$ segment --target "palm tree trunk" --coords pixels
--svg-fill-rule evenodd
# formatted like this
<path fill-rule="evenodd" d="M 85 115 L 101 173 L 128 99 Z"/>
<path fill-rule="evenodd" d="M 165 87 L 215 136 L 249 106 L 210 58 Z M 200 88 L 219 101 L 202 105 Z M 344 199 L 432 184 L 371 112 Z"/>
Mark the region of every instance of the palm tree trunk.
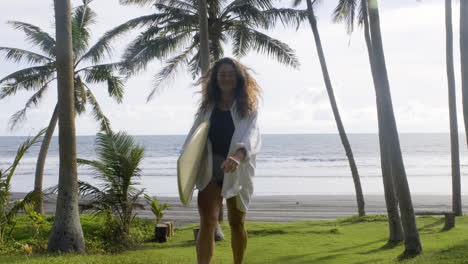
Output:
<path fill-rule="evenodd" d="M 45 162 L 52 137 L 55 130 L 58 119 L 58 105 L 56 105 L 51 119 L 45 135 L 43 139 L 38 157 L 36 164 L 35 179 L 34 192 L 41 193 L 37 202 L 35 206 L 35 211 L 43 216 L 45 213 L 43 203 L 43 197 L 42 193 L 43 187 L 43 179 Z"/>
<path fill-rule="evenodd" d="M 381 89 L 381 93 L 377 99 L 382 108 L 383 120 L 385 124 L 385 138 L 389 147 L 390 157 L 392 164 L 392 173 L 400 209 L 403 228 L 405 235 L 405 250 L 404 255 L 414 255 L 419 254 L 422 250 L 419 234 L 417 229 L 413 206 L 400 146 L 398 132 L 395 119 L 390 91 L 390 88 L 386 66 L 380 27 L 380 20 L 377 0 L 369 0 L 369 20 L 371 39 L 372 39 L 373 55 L 377 74 L 380 75 L 378 79 L 380 83 L 377 88 Z"/>
<path fill-rule="evenodd" d="M 398 209 L 398 202 L 396 196 L 391 168 L 391 161 L 388 147 L 386 144 L 385 135 L 386 137 L 385 123 L 383 119 L 383 113 L 381 108 L 381 104 L 377 102 L 378 121 L 379 133 L 380 154 L 381 158 L 381 166 L 384 188 L 385 198 L 387 210 L 389 226 L 389 242 L 396 242 L 404 240 L 404 235 L 401 223 L 401 220 Z M 363 6 L 364 28 L 364 35 L 368 52 L 369 61 L 372 74 L 372 76 L 377 98 L 381 98 L 380 93 L 380 89 L 377 88 L 380 82 L 378 80 L 379 76 L 376 71 L 373 55 L 373 48 L 370 33 L 368 14 L 368 8 L 367 1 L 362 1 Z"/>
<path fill-rule="evenodd" d="M 59 154 L 60 158 L 58 191 L 55 220 L 49 239 L 48 248 L 50 252 L 68 252 L 85 253 L 85 246 L 78 208 L 78 190 L 77 173 L 76 148 L 74 100 L 73 69 L 73 54 L 71 34 L 71 9 L 70 0 L 54 0 L 56 32 L 56 54 L 58 94 L 59 130 Z"/>
<path fill-rule="evenodd" d="M 358 208 L 358 212 L 359 216 L 365 216 L 365 204 L 359 175 L 350 144 L 346 134 L 345 129 L 340 116 L 329 74 L 323 49 L 312 4 L 311 0 L 307 0 L 308 17 L 313 33 L 319 58 L 322 70 L 324 80 L 330 102 L 341 140 L 347 156 L 350 166 L 354 183 Z"/>
<path fill-rule="evenodd" d="M 455 78 L 453 52 L 453 38 L 452 15 L 452 0 L 446 0 L 445 3 L 446 31 L 446 58 L 447 68 L 448 90 L 450 124 L 451 153 L 452 171 L 452 209 L 456 216 L 462 216 L 461 191 L 460 166 L 459 151 L 458 131 L 456 103 Z"/>
<path fill-rule="evenodd" d="M 200 64 L 202 72 L 202 76 L 204 76 L 208 70 L 209 68 L 209 44 L 207 10 L 207 4 L 206 0 L 198 0 L 199 10 L 199 14 L 200 36 Z"/>
<path fill-rule="evenodd" d="M 461 66 L 462 92 L 463 118 L 464 116 L 465 134 L 468 145 L 468 0 L 461 0 L 460 3 L 460 44 Z"/>

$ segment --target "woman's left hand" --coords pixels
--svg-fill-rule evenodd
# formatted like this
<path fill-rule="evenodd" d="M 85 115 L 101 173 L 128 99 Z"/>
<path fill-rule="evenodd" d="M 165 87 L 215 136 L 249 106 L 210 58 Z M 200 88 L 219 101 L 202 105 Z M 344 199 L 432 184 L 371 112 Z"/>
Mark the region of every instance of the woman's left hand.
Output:
<path fill-rule="evenodd" d="M 221 170 L 222 168 L 225 173 L 230 173 L 235 171 L 239 166 L 240 165 L 240 161 L 244 158 L 244 154 L 242 151 L 238 151 L 233 155 L 229 156 L 221 165 Z"/>
<path fill-rule="evenodd" d="M 230 173 L 235 171 L 238 167 L 240 163 L 237 159 L 232 156 L 229 156 L 221 165 L 221 169 L 226 173 Z"/>

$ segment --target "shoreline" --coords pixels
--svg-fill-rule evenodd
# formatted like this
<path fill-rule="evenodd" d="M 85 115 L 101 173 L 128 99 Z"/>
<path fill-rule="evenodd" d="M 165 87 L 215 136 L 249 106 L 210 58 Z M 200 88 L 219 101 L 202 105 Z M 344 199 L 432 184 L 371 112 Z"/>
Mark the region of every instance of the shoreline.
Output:
<path fill-rule="evenodd" d="M 273 195 L 265 196 L 253 196 L 246 218 L 247 221 L 272 222 L 288 222 L 314 220 L 333 220 L 339 218 L 357 215 L 357 207 L 354 195 Z M 196 201 L 198 196 L 194 195 L 190 204 L 187 208 L 181 204 L 178 197 L 159 197 L 158 200 L 162 203 L 168 202 L 170 206 L 166 214 L 162 221 L 174 221 L 176 226 L 183 226 L 189 224 L 198 223 L 199 218 Z M 416 211 L 448 211 L 451 207 L 451 195 L 416 195 L 412 195 L 413 206 Z M 383 195 L 373 195 L 364 195 L 366 214 L 386 214 L 385 200 Z M 44 204 L 46 215 L 53 215 L 55 212 L 55 204 L 56 198 L 52 196 L 44 198 Z M 154 218 L 153 213 L 148 209 L 137 211 L 138 217 L 147 218 Z M 26 193 L 16 192 L 12 192 L 11 196 L 13 200 L 22 199 Z M 462 196 L 463 211 L 468 212 L 468 196 Z M 224 205 L 224 220 L 227 221 L 227 209 Z"/>

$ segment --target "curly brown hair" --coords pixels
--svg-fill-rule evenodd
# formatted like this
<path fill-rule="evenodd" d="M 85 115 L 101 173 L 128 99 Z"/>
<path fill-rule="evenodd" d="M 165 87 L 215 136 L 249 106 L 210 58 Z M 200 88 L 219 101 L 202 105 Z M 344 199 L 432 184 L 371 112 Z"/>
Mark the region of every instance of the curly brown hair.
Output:
<path fill-rule="evenodd" d="M 216 61 L 209 71 L 197 81 L 197 85 L 202 84 L 202 91 L 201 89 L 202 96 L 197 114 L 198 115 L 207 111 L 210 107 L 214 107 L 216 103 L 221 100 L 221 91 L 218 85 L 217 74 L 221 65 L 228 64 L 234 68 L 237 76 L 237 85 L 234 92 L 236 101 L 236 109 L 241 118 L 244 118 L 258 110 L 258 102 L 261 96 L 261 90 L 254 78 L 253 78 L 249 72 L 251 69 L 243 65 L 238 61 L 234 59 L 226 57 Z"/>

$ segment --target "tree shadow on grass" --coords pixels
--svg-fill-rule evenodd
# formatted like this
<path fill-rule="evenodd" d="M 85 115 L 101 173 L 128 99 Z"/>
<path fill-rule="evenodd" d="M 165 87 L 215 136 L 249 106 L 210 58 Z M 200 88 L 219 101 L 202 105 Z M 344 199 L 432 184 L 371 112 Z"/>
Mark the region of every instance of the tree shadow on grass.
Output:
<path fill-rule="evenodd" d="M 336 249 L 332 251 L 327 251 L 330 252 L 338 252 L 348 250 L 350 250 L 367 246 L 375 244 L 381 242 L 385 241 L 385 239 L 378 239 L 380 240 L 371 241 L 366 243 L 355 245 L 348 247 L 347 247 Z"/>
<path fill-rule="evenodd" d="M 333 254 L 318 258 L 314 259 L 309 258 L 315 254 L 299 254 L 297 255 L 289 255 L 276 258 L 274 263 L 286 263 L 303 264 L 318 263 L 322 263 L 325 261 L 327 261 L 335 259 L 338 257 L 345 255 L 346 254 Z"/>
<path fill-rule="evenodd" d="M 463 240 L 453 246 L 431 252 L 426 252 L 425 257 L 432 260 L 437 260 L 438 262 L 436 263 L 467 263 L 468 255 L 468 240 Z"/>
<path fill-rule="evenodd" d="M 399 262 L 407 260 L 412 259 L 420 255 L 423 252 L 414 253 L 416 252 L 409 252 L 405 250 L 405 251 L 398 256 L 397 259 Z"/>
<path fill-rule="evenodd" d="M 442 217 L 441 219 L 437 219 L 435 222 L 427 224 L 419 228 L 418 227 L 418 231 L 426 233 L 432 233 L 444 231 L 443 229 L 439 230 L 440 231 L 435 231 L 433 228 L 445 223 L 443 222 L 445 221 Z"/>
<path fill-rule="evenodd" d="M 163 248 L 179 248 L 194 247 L 196 243 L 195 242 L 194 240 L 186 240 L 174 244 L 166 245 L 162 245 Z"/>
<path fill-rule="evenodd" d="M 262 229 L 260 230 L 248 230 L 248 235 L 251 236 L 261 236 L 278 235 L 282 235 L 290 233 L 291 232 L 287 232 L 281 229 Z"/>
<path fill-rule="evenodd" d="M 276 264 L 283 263 L 306 264 L 316 263 L 319 264 L 324 263 L 328 263 L 328 261 L 332 261 L 337 259 L 338 257 L 342 257 L 348 255 L 344 253 L 340 253 L 336 254 L 332 254 L 325 256 L 313 259 L 310 258 L 315 254 L 308 254 L 290 255 L 277 258 L 274 263 Z M 373 264 L 380 261 L 384 260 L 384 258 L 374 258 L 372 259 L 359 262 L 356 262 L 356 264 Z"/>
<path fill-rule="evenodd" d="M 377 253 L 381 251 L 390 250 L 403 244 L 403 241 L 387 241 L 383 246 L 379 247 L 379 248 L 364 252 L 360 253 L 361 254 L 372 254 Z"/>
<path fill-rule="evenodd" d="M 335 228 L 328 229 L 324 230 L 305 230 L 299 231 L 290 230 L 289 231 L 287 227 L 284 228 L 278 229 L 260 229 L 248 230 L 248 235 L 255 236 L 259 236 L 278 235 L 282 235 L 289 234 L 287 235 L 300 234 L 302 235 L 307 234 L 340 234 L 339 229 Z M 287 231 L 284 230 L 286 229 Z"/>
<path fill-rule="evenodd" d="M 368 215 L 364 216 L 352 215 L 354 216 L 337 219 L 336 221 L 340 226 L 344 226 L 362 223 L 369 223 L 388 222 L 388 217 L 385 215 Z"/>
<path fill-rule="evenodd" d="M 163 243 L 159 243 L 154 241 L 148 242 L 138 247 L 133 249 L 132 251 L 146 250 L 151 249 L 163 249 L 178 248 L 182 248 L 195 247 L 195 241 L 193 240 L 184 240 L 186 241 L 182 241 L 174 243 L 168 243 L 170 242 Z"/>

